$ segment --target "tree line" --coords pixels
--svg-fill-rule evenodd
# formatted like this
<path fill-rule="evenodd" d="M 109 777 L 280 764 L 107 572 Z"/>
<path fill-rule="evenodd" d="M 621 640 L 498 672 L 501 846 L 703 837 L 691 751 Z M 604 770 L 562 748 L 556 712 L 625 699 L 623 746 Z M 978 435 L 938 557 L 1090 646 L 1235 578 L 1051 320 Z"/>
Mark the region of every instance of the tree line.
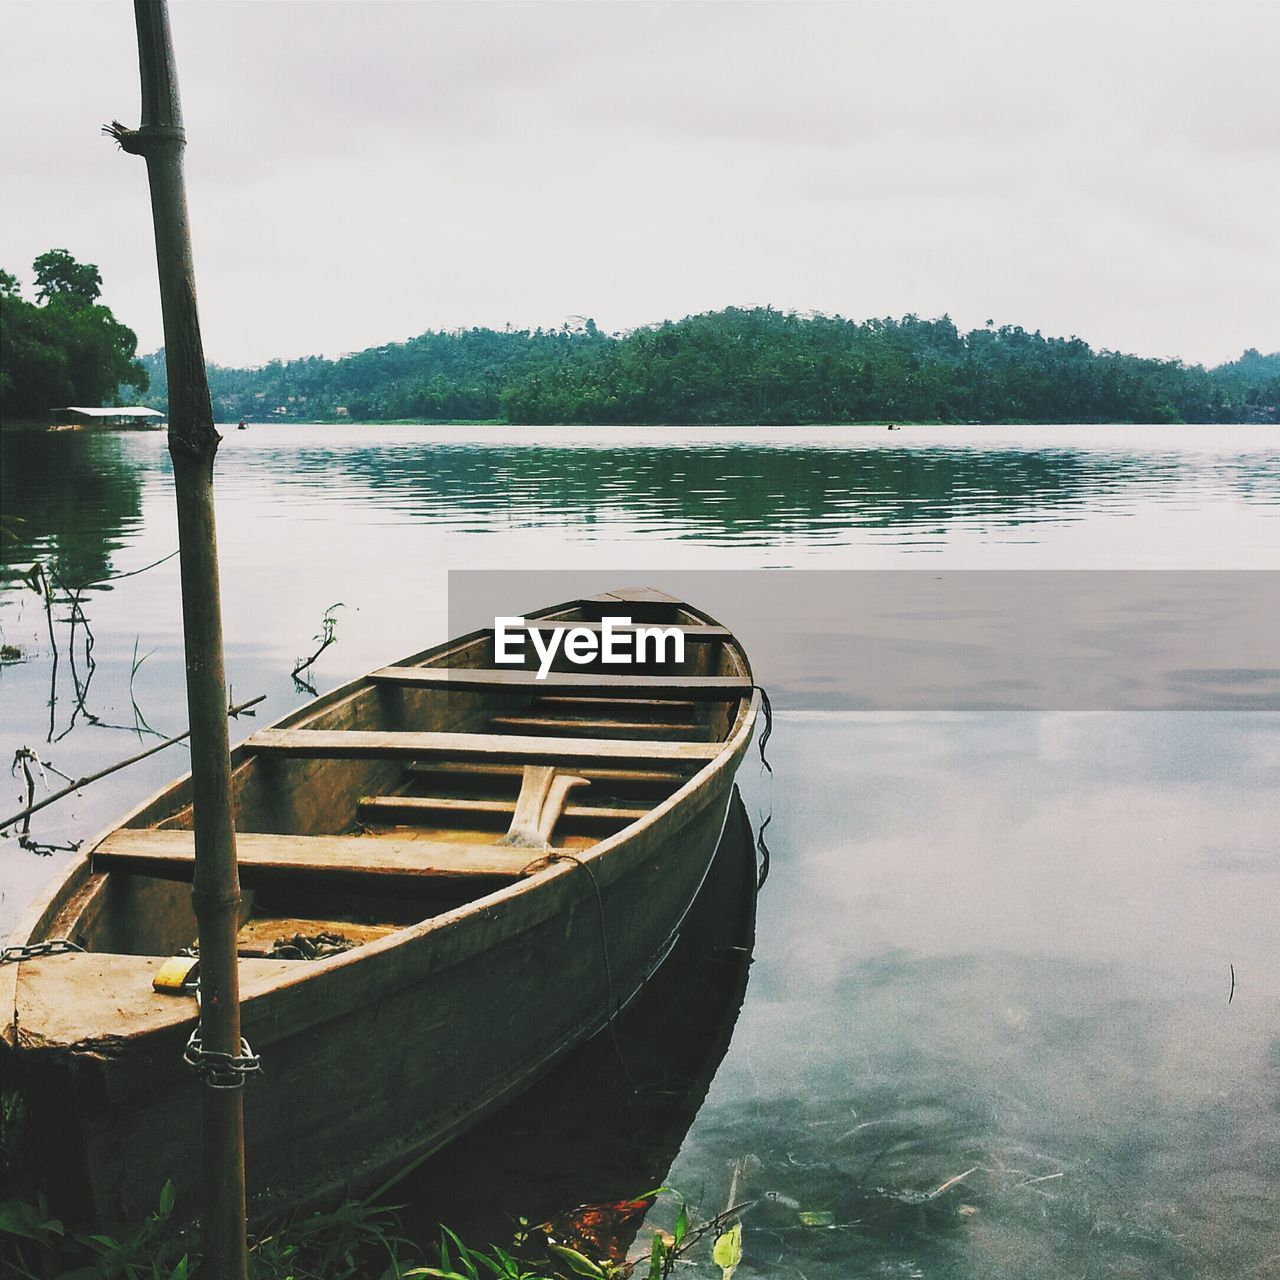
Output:
<path fill-rule="evenodd" d="M 1093 349 L 1080 338 L 1054 338 L 1006 324 L 961 332 L 949 317 L 853 320 L 836 316 L 802 315 L 765 308 L 715 311 L 622 334 L 606 335 L 591 321 L 554 330 L 431 332 L 335 359 L 276 361 L 255 369 L 210 368 L 215 413 L 221 420 L 490 421 L 541 424 L 805 424 L 891 421 L 938 422 L 1209 422 L 1280 421 L 1280 355 L 1249 350 L 1237 361 L 1214 368 Z M 146 359 L 156 406 L 164 407 L 164 366 L 160 354 Z"/>
<path fill-rule="evenodd" d="M 35 302 L 24 299 L 16 276 L 0 269 L 0 420 L 45 420 L 52 409 L 73 405 L 92 407 L 118 403 L 122 394 L 131 399 L 148 387 L 148 372 L 136 358 L 136 336 L 100 302 L 102 279 L 96 264 L 78 262 L 64 249 L 53 249 L 34 259 Z"/>
<path fill-rule="evenodd" d="M 493 421 L 541 424 L 804 424 L 890 421 L 939 422 L 1280 422 L 1280 355 L 1248 350 L 1236 361 L 1213 368 L 1097 350 L 1079 338 L 1054 338 L 1006 324 L 961 332 L 949 317 L 854 320 L 763 308 L 729 308 L 610 336 L 589 320 L 555 329 L 435 331 L 331 360 L 314 357 L 243 369 L 213 365 L 208 372 L 215 413 L 220 420 Z M 99 268 L 56 248 L 34 260 L 35 301 L 23 299 L 16 277 L 0 270 L 0 419 L 45 418 L 52 409 L 70 404 L 94 406 L 138 400 L 165 411 L 168 405 L 163 352 L 136 359 L 136 337 L 102 302 Z"/>

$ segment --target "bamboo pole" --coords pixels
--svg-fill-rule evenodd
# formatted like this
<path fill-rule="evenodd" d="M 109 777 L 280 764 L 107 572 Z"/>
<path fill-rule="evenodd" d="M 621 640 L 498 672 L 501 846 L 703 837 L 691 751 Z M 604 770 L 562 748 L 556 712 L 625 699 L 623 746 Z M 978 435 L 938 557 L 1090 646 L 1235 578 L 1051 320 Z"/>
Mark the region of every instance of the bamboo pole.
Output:
<path fill-rule="evenodd" d="M 235 851 L 213 491 L 213 463 L 220 438 L 214 426 L 198 318 L 183 166 L 185 138 L 166 0 L 135 0 L 142 97 L 140 128 L 133 131 L 116 122 L 106 130 L 128 152 L 145 157 L 151 196 L 169 387 L 169 445 L 175 477 L 191 752 L 195 850 L 193 902 L 198 925 L 201 962 L 200 1038 L 205 1051 L 233 1055 L 240 1053 L 240 1016 L 236 944 L 240 891 Z M 247 1269 L 243 1104 L 241 1089 L 204 1089 L 204 1251 L 203 1274 L 216 1280 L 245 1280 Z"/>

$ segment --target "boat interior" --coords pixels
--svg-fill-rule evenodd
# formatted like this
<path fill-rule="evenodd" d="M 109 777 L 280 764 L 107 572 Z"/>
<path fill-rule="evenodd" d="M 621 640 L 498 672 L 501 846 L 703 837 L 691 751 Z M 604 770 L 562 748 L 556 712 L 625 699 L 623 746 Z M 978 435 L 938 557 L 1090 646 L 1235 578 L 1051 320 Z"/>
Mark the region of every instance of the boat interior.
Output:
<path fill-rule="evenodd" d="M 542 632 L 572 626 L 598 632 L 605 617 L 630 616 L 637 627 L 678 627 L 684 635 L 683 661 L 655 655 L 652 638 L 641 663 L 573 662 L 561 646 L 544 681 L 531 643 L 523 667 L 497 663 L 491 629 L 371 673 L 251 736 L 232 756 L 237 852 L 243 894 L 240 955 L 247 959 L 307 961 L 357 947 L 487 895 L 546 866 L 552 852 L 580 854 L 639 820 L 710 765 L 751 711 L 750 668 L 729 631 L 658 591 L 627 591 L 579 601 L 528 617 Z M 156 957 L 176 956 L 194 945 L 196 930 L 189 889 L 195 859 L 189 779 L 154 798 L 96 845 L 87 875 L 46 914 L 37 937 L 70 939 L 90 952 Z"/>

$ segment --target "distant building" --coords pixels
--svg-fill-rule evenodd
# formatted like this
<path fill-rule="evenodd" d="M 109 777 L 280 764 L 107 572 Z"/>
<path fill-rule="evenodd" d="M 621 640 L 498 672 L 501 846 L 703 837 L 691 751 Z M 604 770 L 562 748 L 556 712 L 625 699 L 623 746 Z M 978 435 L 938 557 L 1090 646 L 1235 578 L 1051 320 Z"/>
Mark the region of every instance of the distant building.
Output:
<path fill-rule="evenodd" d="M 347 406 L 336 406 L 334 410 L 335 416 L 340 417 L 349 417 L 349 410 Z"/>
<path fill-rule="evenodd" d="M 159 427 L 167 416 L 158 410 L 140 406 L 96 407 L 66 406 L 50 410 L 55 422 L 62 421 L 64 414 L 78 425 L 113 427 Z"/>

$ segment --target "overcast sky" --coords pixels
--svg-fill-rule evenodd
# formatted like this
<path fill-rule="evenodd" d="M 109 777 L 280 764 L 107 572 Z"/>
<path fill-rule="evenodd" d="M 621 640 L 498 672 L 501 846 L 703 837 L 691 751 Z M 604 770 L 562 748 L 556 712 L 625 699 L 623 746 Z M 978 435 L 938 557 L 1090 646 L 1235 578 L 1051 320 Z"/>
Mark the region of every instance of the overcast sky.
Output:
<path fill-rule="evenodd" d="M 222 364 L 355 350 L 442 327 L 553 325 L 587 315 L 610 331 L 728 305 L 764 304 L 854 316 L 948 313 L 963 327 L 1006 321 L 1135 353 L 1218 363 L 1248 347 L 1280 348 L 1280 4 L 965 0 L 821 5 L 182 2 L 171 5 L 188 137 L 188 187 L 207 357 Z M 112 117 L 136 125 L 139 111 L 132 5 L 122 1 L 2 0 L 0 264 L 29 284 L 32 257 L 53 246 L 100 265 L 106 301 L 150 351 L 162 343 L 144 166 L 98 134 Z"/>

